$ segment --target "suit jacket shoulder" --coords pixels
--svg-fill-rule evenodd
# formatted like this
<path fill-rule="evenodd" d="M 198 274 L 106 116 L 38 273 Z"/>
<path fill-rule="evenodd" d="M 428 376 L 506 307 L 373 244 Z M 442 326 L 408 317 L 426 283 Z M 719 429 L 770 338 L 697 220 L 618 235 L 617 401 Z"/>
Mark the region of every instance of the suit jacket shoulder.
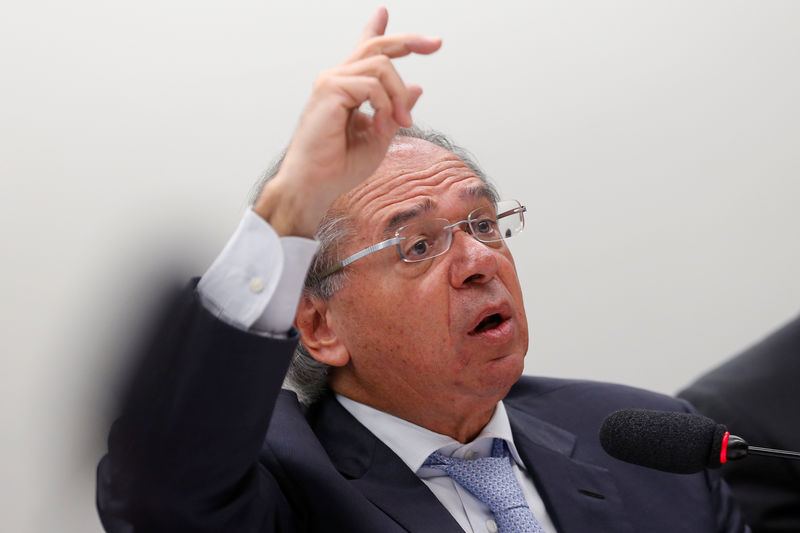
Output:
<path fill-rule="evenodd" d="M 702 376 L 678 395 L 690 401 L 701 413 L 727 425 L 731 433 L 741 436 L 752 445 L 800 451 L 800 427 L 795 422 L 800 401 L 800 315 L 743 352 Z M 755 456 L 724 465 L 722 472 L 741 505 L 746 518 L 756 533 L 800 532 L 800 462 Z"/>
<path fill-rule="evenodd" d="M 691 407 L 686 402 L 667 396 L 627 386 L 589 381 L 531 377 L 522 377 L 505 400 L 516 442 L 557 525 L 561 531 L 582 531 L 589 524 L 596 524 L 601 531 L 743 531 L 745 527 L 740 514 L 718 472 L 708 471 L 692 475 L 669 474 L 622 462 L 610 457 L 600 446 L 598 434 L 605 417 L 617 409 L 637 407 L 657 410 L 690 411 Z"/>

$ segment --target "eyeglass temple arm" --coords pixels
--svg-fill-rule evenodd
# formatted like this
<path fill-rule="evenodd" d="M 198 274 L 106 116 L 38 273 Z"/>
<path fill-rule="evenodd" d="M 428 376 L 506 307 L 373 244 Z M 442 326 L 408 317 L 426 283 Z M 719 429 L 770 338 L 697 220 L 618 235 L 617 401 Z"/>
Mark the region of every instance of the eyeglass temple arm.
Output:
<path fill-rule="evenodd" d="M 332 274 L 337 272 L 353 262 L 375 252 L 399 243 L 404 239 L 400 237 L 395 237 L 368 247 L 352 255 L 340 262 L 334 265 L 322 273 L 320 277 L 324 278 Z"/>
<path fill-rule="evenodd" d="M 527 211 L 527 208 L 524 206 L 519 206 L 498 214 L 497 213 L 497 217 L 498 219 L 512 214 L 523 213 Z"/>

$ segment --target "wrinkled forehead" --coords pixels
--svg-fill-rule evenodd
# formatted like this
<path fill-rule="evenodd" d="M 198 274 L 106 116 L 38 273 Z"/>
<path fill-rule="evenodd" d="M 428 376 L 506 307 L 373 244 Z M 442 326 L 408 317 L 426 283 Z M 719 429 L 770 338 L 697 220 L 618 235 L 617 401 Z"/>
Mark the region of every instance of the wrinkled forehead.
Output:
<path fill-rule="evenodd" d="M 398 138 L 393 143 L 376 171 L 363 183 L 339 199 L 338 206 L 358 223 L 373 225 L 383 225 L 399 214 L 418 211 L 458 210 L 459 204 L 468 207 L 477 201 L 490 202 L 494 199 L 494 192 L 460 158 L 448 150 L 426 141 L 412 138 Z"/>

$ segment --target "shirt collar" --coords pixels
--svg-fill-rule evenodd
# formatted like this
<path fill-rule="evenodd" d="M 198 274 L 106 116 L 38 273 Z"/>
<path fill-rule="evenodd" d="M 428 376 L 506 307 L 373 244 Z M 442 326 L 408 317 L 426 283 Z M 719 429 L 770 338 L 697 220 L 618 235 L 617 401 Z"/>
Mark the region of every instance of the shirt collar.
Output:
<path fill-rule="evenodd" d="M 463 445 L 451 437 L 434 432 L 405 420 L 343 396 L 337 393 L 336 398 L 345 409 L 393 451 L 415 474 L 431 453 L 438 450 L 445 455 L 461 458 L 469 454 L 479 458 L 491 455 L 492 438 L 500 438 L 507 442 L 511 456 L 520 468 L 525 469 L 515 446 L 506 410 L 502 401 L 498 403 L 490 420 L 474 440 Z"/>

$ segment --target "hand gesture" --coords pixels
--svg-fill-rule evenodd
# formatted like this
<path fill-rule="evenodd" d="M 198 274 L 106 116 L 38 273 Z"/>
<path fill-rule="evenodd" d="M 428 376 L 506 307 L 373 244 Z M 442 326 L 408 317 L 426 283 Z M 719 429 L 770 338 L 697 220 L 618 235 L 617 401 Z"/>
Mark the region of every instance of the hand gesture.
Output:
<path fill-rule="evenodd" d="M 418 85 L 404 83 L 392 64 L 392 59 L 413 53 L 429 54 L 439 49 L 442 40 L 415 34 L 384 35 L 388 19 L 388 12 L 382 6 L 373 15 L 367 24 L 353 53 L 341 64 L 320 74 L 314 84 L 313 90 L 278 173 L 265 187 L 253 208 L 257 213 L 270 222 L 279 234 L 312 237 L 318 224 L 333 201 L 371 175 L 381 162 L 398 127 L 413 125 L 410 112 L 423 90 Z M 373 116 L 362 112 L 359 107 L 368 100 L 374 111 Z"/>

